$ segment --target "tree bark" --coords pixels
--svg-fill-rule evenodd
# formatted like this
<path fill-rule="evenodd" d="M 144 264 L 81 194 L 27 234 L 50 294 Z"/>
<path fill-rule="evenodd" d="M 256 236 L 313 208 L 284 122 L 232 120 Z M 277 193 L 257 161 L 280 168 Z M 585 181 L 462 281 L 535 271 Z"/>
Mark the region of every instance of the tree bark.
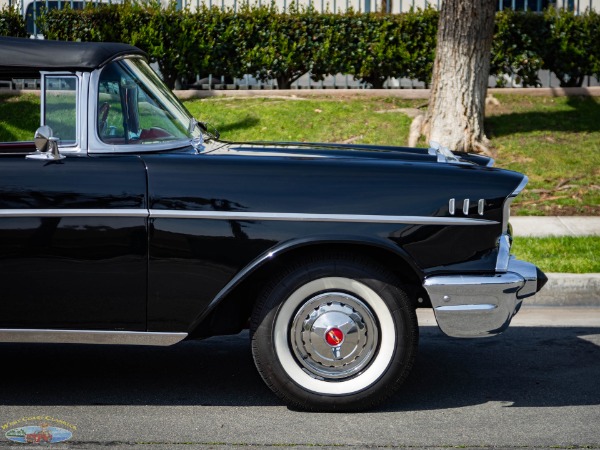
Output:
<path fill-rule="evenodd" d="M 438 27 L 436 53 L 433 71 L 431 93 L 428 109 L 423 123 L 422 132 L 429 142 L 437 142 L 443 146 L 455 151 L 468 151 L 486 149 L 488 143 L 483 126 L 486 96 L 490 64 L 491 46 L 493 34 L 496 2 L 492 0 L 443 0 Z"/>

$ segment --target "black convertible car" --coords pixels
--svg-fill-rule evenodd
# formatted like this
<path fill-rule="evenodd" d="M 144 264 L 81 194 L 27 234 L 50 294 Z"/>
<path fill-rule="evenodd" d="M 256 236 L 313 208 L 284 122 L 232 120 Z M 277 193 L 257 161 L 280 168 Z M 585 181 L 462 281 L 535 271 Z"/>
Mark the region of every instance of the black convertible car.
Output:
<path fill-rule="evenodd" d="M 180 341 L 234 333 L 249 327 L 255 364 L 268 386 L 291 406 L 311 410 L 349 411 L 369 408 L 390 396 L 412 370 L 419 336 L 415 308 L 433 308 L 440 329 L 451 337 L 493 336 L 506 328 L 526 297 L 536 294 L 546 278 L 534 265 L 510 257 L 509 206 L 528 181 L 524 175 L 491 167 L 494 162 L 484 156 L 454 153 L 446 149 L 298 143 L 235 143 L 223 141 L 192 117 L 147 64 L 143 51 L 125 44 L 73 43 L 0 37 L 0 80 L 39 79 L 41 90 L 40 126 L 30 142 L 0 142 L 0 342 L 30 342 L 171 345 Z"/>

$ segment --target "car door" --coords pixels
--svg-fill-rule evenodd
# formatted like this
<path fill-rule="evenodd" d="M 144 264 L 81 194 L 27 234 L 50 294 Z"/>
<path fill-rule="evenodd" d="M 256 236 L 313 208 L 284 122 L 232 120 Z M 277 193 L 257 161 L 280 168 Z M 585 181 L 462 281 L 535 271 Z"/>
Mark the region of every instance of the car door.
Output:
<path fill-rule="evenodd" d="M 137 155 L 111 156 L 88 156 L 86 152 L 76 151 L 81 145 L 80 123 L 75 120 L 78 109 L 68 102 L 77 102 L 79 85 L 77 78 L 70 75 L 52 81 L 57 87 L 53 100 L 43 104 L 42 113 L 56 109 L 41 122 L 52 127 L 64 146 L 60 152 L 67 157 L 60 159 L 30 159 L 25 154 L 35 149 L 22 144 L 0 144 L 0 328 L 9 329 L 124 330 L 137 331 L 146 330 L 147 231 L 146 168 Z"/>
<path fill-rule="evenodd" d="M 117 330 L 146 330 L 146 312 L 147 230 L 144 165 L 136 156 L 110 157 L 70 157 L 54 162 L 27 159 L 23 156 L 1 155 L 0 164 L 0 328 L 96 329 Z"/>

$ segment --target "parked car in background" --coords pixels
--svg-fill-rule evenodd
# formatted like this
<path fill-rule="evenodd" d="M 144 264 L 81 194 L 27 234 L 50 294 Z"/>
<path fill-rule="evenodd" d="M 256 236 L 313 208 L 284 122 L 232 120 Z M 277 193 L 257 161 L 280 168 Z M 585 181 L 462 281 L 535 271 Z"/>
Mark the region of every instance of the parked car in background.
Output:
<path fill-rule="evenodd" d="M 185 340 L 237 333 L 249 326 L 255 363 L 266 384 L 289 405 L 307 410 L 350 411 L 371 408 L 392 395 L 409 373 L 415 360 L 418 340 L 417 308 L 433 308 L 441 331 L 455 337 L 485 337 L 504 331 L 524 299 L 538 292 L 547 278 L 533 265 L 510 257 L 509 205 L 527 183 L 525 175 L 492 167 L 491 158 L 441 149 L 319 143 L 230 142 L 222 140 L 191 116 L 147 64 L 145 52 L 129 45 L 0 38 L 0 79 L 40 77 L 41 88 L 41 125 L 30 142 L 0 142 L 0 342 L 29 342 L 170 345 Z"/>

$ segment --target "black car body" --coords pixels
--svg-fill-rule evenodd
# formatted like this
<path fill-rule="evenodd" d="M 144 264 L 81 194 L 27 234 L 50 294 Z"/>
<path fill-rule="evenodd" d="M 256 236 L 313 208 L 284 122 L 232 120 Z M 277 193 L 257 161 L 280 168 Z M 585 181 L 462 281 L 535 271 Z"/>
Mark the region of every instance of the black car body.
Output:
<path fill-rule="evenodd" d="M 479 155 L 454 154 L 446 149 L 298 143 L 232 143 L 219 140 L 194 120 L 146 64 L 143 51 L 124 44 L 73 43 L 0 38 L 0 78 L 41 78 L 41 126 L 32 142 L 0 143 L 0 341 L 170 345 L 182 340 L 236 333 L 249 326 L 254 356 L 261 375 L 275 392 L 293 406 L 316 410 L 356 410 L 370 407 L 390 395 L 411 370 L 419 337 L 415 308 L 432 307 L 441 330 L 452 337 L 488 336 L 504 331 L 523 300 L 539 291 L 546 278 L 534 265 L 510 257 L 509 203 L 528 182 L 522 174 L 490 167 L 494 161 Z"/>

